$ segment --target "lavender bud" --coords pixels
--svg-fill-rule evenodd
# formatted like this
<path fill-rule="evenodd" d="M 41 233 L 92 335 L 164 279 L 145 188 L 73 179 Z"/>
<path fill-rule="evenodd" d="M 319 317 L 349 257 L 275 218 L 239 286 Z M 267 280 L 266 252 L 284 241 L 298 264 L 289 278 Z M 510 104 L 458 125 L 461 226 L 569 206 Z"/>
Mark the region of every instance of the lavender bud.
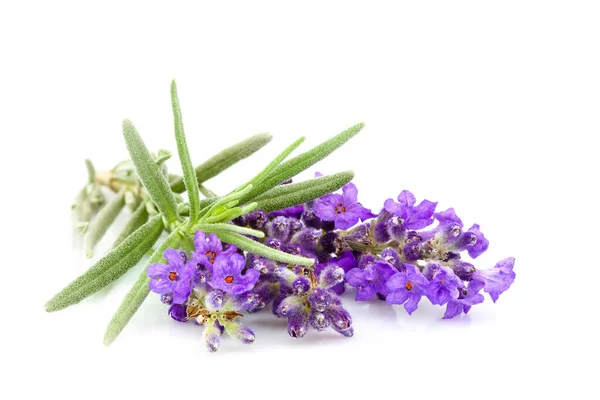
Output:
<path fill-rule="evenodd" d="M 312 311 L 309 317 L 309 321 L 310 323 L 316 330 L 321 331 L 325 329 L 330 325 L 330 321 L 329 316 L 321 312 L 313 311 Z"/>
<path fill-rule="evenodd" d="M 323 250 L 327 253 L 332 253 L 336 252 L 336 241 L 338 238 L 338 234 L 334 232 L 327 232 L 320 237 L 319 242 Z"/>
<path fill-rule="evenodd" d="M 292 271 L 286 267 L 276 267 L 274 270 L 274 274 L 276 279 L 281 283 L 286 286 L 291 287 L 293 283 L 297 278 L 298 276 Z"/>
<path fill-rule="evenodd" d="M 185 318 L 187 317 L 186 308 L 186 306 L 181 304 L 172 304 L 169 309 L 168 312 L 171 317 L 175 320 L 179 322 L 185 322 Z"/>
<path fill-rule="evenodd" d="M 336 265 L 331 265 L 324 268 L 321 273 L 319 277 L 319 284 L 321 288 L 327 289 L 343 281 L 344 277 L 344 270 Z"/>
<path fill-rule="evenodd" d="M 331 308 L 328 312 L 333 326 L 336 331 L 343 331 L 349 329 L 352 323 L 352 320 L 350 315 L 344 308 L 340 307 L 334 307 L 336 308 Z"/>
<path fill-rule="evenodd" d="M 281 250 L 283 246 L 283 244 L 279 239 L 271 238 L 267 238 L 264 244 L 267 246 L 277 250 Z"/>
<path fill-rule="evenodd" d="M 335 222 L 333 221 L 321 221 L 321 229 L 326 232 L 333 231 L 335 228 Z"/>
<path fill-rule="evenodd" d="M 460 251 L 461 250 L 474 246 L 477 242 L 477 237 L 475 233 L 467 231 L 468 232 L 464 232 L 458 236 L 457 240 L 453 243 L 453 248 Z"/>
<path fill-rule="evenodd" d="M 407 261 L 412 262 L 410 261 L 415 261 L 419 259 L 421 251 L 421 243 L 417 241 L 411 241 L 407 242 L 403 249 L 403 253 Z"/>
<path fill-rule="evenodd" d="M 262 229 L 265 225 L 267 221 L 267 214 L 265 213 L 261 210 L 257 210 L 247 215 L 246 214 L 246 219 L 249 226 L 254 229 Z"/>
<path fill-rule="evenodd" d="M 269 237 L 276 238 L 284 242 L 288 240 L 290 233 L 290 219 L 282 216 L 278 216 L 271 221 L 267 224 L 267 234 Z"/>
<path fill-rule="evenodd" d="M 302 230 L 304 227 L 303 223 L 299 220 L 294 218 L 291 218 L 290 221 L 290 235 L 293 235 Z"/>
<path fill-rule="evenodd" d="M 301 218 L 304 223 L 307 227 L 310 227 L 316 229 L 321 229 L 321 226 L 322 222 L 320 218 L 316 216 L 316 215 L 313 209 L 306 209 L 302 214 Z"/>
<path fill-rule="evenodd" d="M 387 223 L 387 230 L 392 240 L 400 241 L 403 240 L 406 229 L 404 224 L 404 220 L 394 215 Z"/>
<path fill-rule="evenodd" d="M 476 272 L 476 268 L 471 264 L 467 262 L 457 260 L 452 263 L 451 266 L 454 272 L 461 280 L 468 281 L 472 281 L 472 275 Z"/>
<path fill-rule="evenodd" d="M 244 325 L 239 323 L 233 322 L 225 324 L 225 331 L 232 337 L 241 341 L 245 344 L 249 344 L 253 343 L 255 339 L 255 335 L 252 330 Z"/>
<path fill-rule="evenodd" d="M 224 292 L 218 289 L 210 291 L 205 297 L 205 301 L 206 305 L 209 309 L 215 310 L 219 310 L 223 305 L 224 298 L 225 294 Z"/>
<path fill-rule="evenodd" d="M 327 290 L 320 288 L 316 288 L 310 295 L 308 299 L 310 304 L 311 308 L 317 310 L 318 312 L 322 312 L 326 310 L 326 309 L 330 304 L 332 300 L 332 296 L 330 294 Z"/>
<path fill-rule="evenodd" d="M 398 254 L 393 248 L 386 248 L 381 252 L 380 257 L 385 261 L 392 265 L 398 269 L 401 267 L 402 263 Z"/>
<path fill-rule="evenodd" d="M 297 314 L 290 318 L 288 322 L 288 332 L 290 336 L 295 338 L 299 338 L 303 337 L 306 333 L 308 326 L 308 319 L 306 315 L 302 314 Z"/>
<path fill-rule="evenodd" d="M 242 215 L 242 216 L 236 218 L 232 220 L 232 223 L 238 226 L 240 226 L 244 227 L 248 225 L 248 222 L 246 216 Z"/>
<path fill-rule="evenodd" d="M 371 254 L 362 254 L 358 260 L 358 268 L 363 269 L 367 268 L 367 267 L 376 263 L 377 259 Z"/>
<path fill-rule="evenodd" d="M 374 233 L 374 239 L 379 243 L 385 243 L 391 240 L 391 236 L 388 232 L 387 225 L 387 221 L 382 221 L 375 226 Z"/>
<path fill-rule="evenodd" d="M 217 322 L 212 323 L 205 324 L 205 328 L 203 334 L 203 338 L 206 344 L 209 351 L 214 352 L 218 350 L 220 343 L 220 337 L 221 333 L 220 327 L 216 326 Z"/>
<path fill-rule="evenodd" d="M 334 326 L 333 326 L 336 331 L 346 337 L 352 337 L 354 333 L 354 330 L 352 326 L 345 330 L 339 330 Z"/>
<path fill-rule="evenodd" d="M 309 252 L 314 252 L 321 236 L 321 231 L 313 228 L 306 228 L 299 231 L 292 237 L 291 242 L 299 245 L 305 250 Z"/>
<path fill-rule="evenodd" d="M 344 238 L 348 242 L 352 242 L 366 245 L 370 245 L 369 228 L 370 224 L 366 223 L 353 228 L 352 231 Z"/>
<path fill-rule="evenodd" d="M 171 293 L 167 293 L 169 294 L 165 294 L 161 295 L 160 299 L 163 304 L 171 305 L 173 302 L 173 294 Z"/>
<path fill-rule="evenodd" d="M 286 297 L 282 300 L 277 309 L 276 314 L 282 317 L 288 317 L 297 314 L 301 311 L 304 306 L 304 298 L 294 295 Z"/>
<path fill-rule="evenodd" d="M 306 292 L 310 289 L 311 285 L 310 280 L 306 277 L 302 276 L 300 277 L 299 277 L 293 282 L 292 286 L 293 292 L 299 295 L 302 294 Z"/>

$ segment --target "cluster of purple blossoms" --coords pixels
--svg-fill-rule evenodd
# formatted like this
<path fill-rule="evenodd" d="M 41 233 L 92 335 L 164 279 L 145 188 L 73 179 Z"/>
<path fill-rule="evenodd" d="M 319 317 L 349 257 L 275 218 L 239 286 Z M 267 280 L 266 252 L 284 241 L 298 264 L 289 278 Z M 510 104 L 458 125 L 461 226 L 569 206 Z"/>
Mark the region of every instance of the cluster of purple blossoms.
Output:
<path fill-rule="evenodd" d="M 163 302 L 171 305 L 168 313 L 178 321 L 193 320 L 205 326 L 204 337 L 210 351 L 218 350 L 220 336 L 224 332 L 247 343 L 254 341 L 254 333 L 236 320 L 245 313 L 253 313 L 272 305 L 272 312 L 278 317 L 288 319 L 288 335 L 297 338 L 303 337 L 310 327 L 320 331 L 329 328 L 347 337 L 353 336 L 352 319 L 339 298 L 348 285 L 356 289 L 356 301 L 366 301 L 377 298 L 391 304 L 403 305 L 409 314 L 415 311 L 424 296 L 434 305 L 446 306 L 444 320 L 468 312 L 472 306 L 484 302 L 482 291 L 488 293 L 494 302 L 514 281 L 514 257 L 499 261 L 493 269 L 481 270 L 462 258 L 465 253 L 474 260 L 487 250 L 489 243 L 476 223 L 465 231 L 462 222 L 452 208 L 436 213 L 437 203 L 425 200 L 417 204 L 414 195 L 408 191 L 401 192 L 396 201 L 388 199 L 378 215 L 358 203 L 358 192 L 355 184 L 349 183 L 342 189 L 342 194 L 328 194 L 314 201 L 271 213 L 256 211 L 238 218 L 233 223 L 265 232 L 265 238 L 259 240 L 269 247 L 288 253 L 315 259 L 314 266 L 310 267 L 280 263 L 254 254 L 245 254 L 232 245 L 225 247 L 213 233 L 207 237 L 203 232 L 196 232 L 195 249 L 191 254 L 170 249 L 163 254 L 168 263 L 149 266 L 150 289 L 160 295 Z"/>

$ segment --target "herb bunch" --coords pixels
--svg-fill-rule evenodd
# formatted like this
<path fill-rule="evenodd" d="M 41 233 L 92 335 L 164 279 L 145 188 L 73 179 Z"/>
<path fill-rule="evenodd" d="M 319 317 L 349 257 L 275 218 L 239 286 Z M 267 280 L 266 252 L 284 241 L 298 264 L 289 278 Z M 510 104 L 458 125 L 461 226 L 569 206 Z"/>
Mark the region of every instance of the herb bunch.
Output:
<path fill-rule="evenodd" d="M 140 262 L 146 253 L 150 256 L 138 278 L 108 325 L 103 342 L 108 345 L 118 336 L 151 291 L 159 294 L 171 317 L 178 322 L 192 321 L 204 327 L 203 337 L 210 351 L 219 349 L 221 335 L 225 333 L 246 343 L 254 342 L 254 332 L 238 320 L 245 314 L 258 312 L 272 305 L 273 315 L 288 319 L 288 332 L 291 337 L 302 338 L 310 327 L 319 331 L 330 328 L 347 337 L 353 336 L 352 319 L 339 298 L 348 285 L 356 288 L 356 301 L 365 301 L 377 298 L 391 304 L 402 304 L 409 313 L 414 312 L 423 296 L 432 303 L 447 307 L 443 318 L 452 318 L 483 302 L 483 290 L 495 301 L 514 281 L 514 257 L 505 258 L 492 269 L 480 270 L 461 256 L 465 254 L 474 259 L 487 250 L 489 243 L 476 224 L 466 231 L 453 208 L 436 213 L 437 203 L 425 200 L 417 205 L 413 194 L 405 190 L 394 200 L 388 199 L 379 213 L 375 214 L 358 202 L 358 190 L 351 180 L 354 172 L 348 171 L 291 184 L 291 179 L 327 156 L 358 133 L 364 124 L 355 125 L 308 151 L 286 160 L 305 138 L 295 141 L 249 181 L 224 196 L 217 196 L 203 183 L 266 145 L 272 137 L 267 134 L 256 135 L 228 148 L 194 168 L 186 141 L 175 81 L 171 85 L 175 137 L 183 176 L 169 175 L 165 163 L 172 155 L 162 149 L 154 156 L 147 148 L 132 123 L 126 119 L 123 123 L 123 134 L 131 159 L 120 163 L 109 172 L 96 172 L 91 162 L 86 160 L 89 176 L 88 182 L 77 196 L 74 206 L 77 227 L 84 233 L 84 248 L 88 257 L 124 207 L 128 206 L 133 212 L 110 252 L 46 303 L 46 311 L 57 311 L 77 303 L 110 284 Z M 102 185 L 116 193 L 108 202 L 102 194 Z M 180 195 L 187 190 L 187 201 Z"/>

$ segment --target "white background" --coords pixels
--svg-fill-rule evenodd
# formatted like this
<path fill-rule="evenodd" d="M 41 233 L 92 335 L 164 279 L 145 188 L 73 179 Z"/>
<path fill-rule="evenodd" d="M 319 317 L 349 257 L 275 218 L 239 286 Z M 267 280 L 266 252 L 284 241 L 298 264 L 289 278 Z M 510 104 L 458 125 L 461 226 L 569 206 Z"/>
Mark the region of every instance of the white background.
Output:
<path fill-rule="evenodd" d="M 598 397 L 598 292 L 598 146 L 600 94 L 600 10 L 596 1 L 491 1 L 347 2 L 243 2 L 140 2 L 2 2 L 0 6 L 0 126 L 2 186 L 2 297 L 0 398 L 7 399 L 35 396 L 73 398 L 266 398 L 499 398 L 554 395 L 580 399 Z M 411 318 L 399 307 L 388 307 L 380 302 L 354 303 L 351 292 L 343 298 L 354 317 L 356 335 L 349 340 L 331 332 L 310 332 L 300 341 L 287 336 L 285 322 L 264 314 L 245 318 L 258 337 L 250 347 L 225 339 L 218 354 L 207 354 L 201 341 L 201 328 L 171 322 L 157 296 L 151 296 L 111 348 L 101 346 L 105 326 L 137 274 L 137 269 L 108 289 L 70 309 L 47 315 L 42 308 L 47 299 L 91 265 L 71 233 L 69 206 L 86 177 L 83 160 L 87 156 L 106 169 L 127 156 L 120 130 L 122 118 L 131 118 L 150 148 L 175 150 L 169 94 L 170 79 L 177 78 L 190 152 L 195 163 L 252 134 L 268 131 L 276 136 L 271 145 L 209 183 L 214 192 L 225 192 L 251 176 L 297 136 L 308 136 L 304 149 L 362 120 L 368 124 L 362 133 L 316 168 L 325 173 L 354 169 L 362 203 L 378 211 L 384 200 L 408 188 L 420 199 L 438 200 L 440 209 L 453 206 L 467 225 L 478 221 L 492 245 L 475 265 L 487 269 L 506 256 L 516 256 L 516 283 L 494 305 L 488 298 L 467 316 L 442 322 L 443 310 L 424 301 Z M 109 247 L 119 229 L 113 227 L 94 258 Z M 174 158 L 170 169 L 180 169 Z"/>

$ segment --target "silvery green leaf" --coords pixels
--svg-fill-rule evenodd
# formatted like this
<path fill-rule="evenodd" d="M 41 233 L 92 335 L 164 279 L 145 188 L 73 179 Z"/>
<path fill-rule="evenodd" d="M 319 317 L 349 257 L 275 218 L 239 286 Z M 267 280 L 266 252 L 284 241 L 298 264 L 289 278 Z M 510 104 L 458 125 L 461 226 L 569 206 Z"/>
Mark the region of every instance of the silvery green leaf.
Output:
<path fill-rule="evenodd" d="M 199 206 L 199 191 L 195 171 L 192 163 L 187 144 L 182 120 L 182 116 L 177 91 L 177 87 L 174 79 L 171 84 L 171 95 L 175 134 L 176 142 L 183 173 L 183 180 L 188 194 L 190 209 L 190 219 L 192 223 L 196 221 L 200 210 Z"/>
<path fill-rule="evenodd" d="M 203 185 L 199 185 L 199 189 L 202 194 L 207 198 L 216 198 L 219 196 L 216 194 L 211 190 L 205 186 Z"/>
<path fill-rule="evenodd" d="M 84 239 L 84 245 L 85 253 L 88 258 L 92 258 L 94 246 L 99 242 L 106 232 L 109 226 L 113 223 L 125 204 L 125 197 L 126 189 L 122 188 L 116 196 L 107 203 L 98 213 L 88 226 Z"/>
<path fill-rule="evenodd" d="M 248 157 L 253 154 L 271 141 L 272 135 L 266 133 L 262 133 L 253 136 L 223 150 L 195 168 L 196 176 L 198 183 L 201 184 L 205 182 L 240 161 Z M 182 193 L 185 189 L 182 177 L 172 179 L 171 186 L 173 191 L 177 193 Z"/>
<path fill-rule="evenodd" d="M 118 246 L 97 262 L 86 272 L 77 278 L 46 303 L 45 308 L 48 312 L 56 311 L 77 303 L 108 285 L 121 276 L 138 262 L 154 244 L 158 239 L 163 229 L 162 217 L 158 215 L 151 219 L 129 236 Z"/>
<path fill-rule="evenodd" d="M 149 285 L 150 279 L 146 272 L 147 267 L 152 264 L 164 262 L 163 253 L 168 248 L 177 248 L 182 238 L 180 231 L 175 230 L 164 240 L 154 252 L 145 265 L 136 282 L 127 294 L 116 313 L 115 313 L 106 330 L 103 343 L 107 346 L 111 344 L 124 328 L 130 320 L 146 298 L 149 292 Z"/>
<path fill-rule="evenodd" d="M 353 137 L 364 127 L 364 123 L 360 123 L 351 127 L 308 151 L 280 164 L 276 167 L 259 183 L 247 194 L 241 200 L 242 204 L 253 199 L 310 167 L 327 156 L 340 147 Z"/>
<path fill-rule="evenodd" d="M 215 234 L 224 242 L 236 245 L 239 248 L 258 255 L 266 257 L 273 260 L 285 263 L 308 266 L 313 265 L 315 261 L 314 259 L 297 256 L 290 254 L 268 247 L 263 244 L 243 236 L 237 233 L 233 233 L 221 231 Z"/>
<path fill-rule="evenodd" d="M 113 248 L 117 247 L 120 244 L 130 235 L 134 232 L 148 220 L 149 215 L 145 201 L 142 201 L 138 206 L 131 216 L 129 220 L 114 243 Z"/>
<path fill-rule="evenodd" d="M 194 232 L 199 230 L 208 233 L 214 233 L 218 235 L 219 233 L 226 232 L 238 233 L 242 235 L 247 235 L 262 238 L 265 236 L 263 232 L 249 228 L 237 226 L 237 225 L 221 223 L 209 223 L 207 224 L 200 224 L 194 225 L 192 229 Z"/>
<path fill-rule="evenodd" d="M 266 192 L 254 199 L 257 204 L 256 208 L 266 212 L 270 212 L 279 210 L 310 201 L 337 190 L 344 186 L 353 179 L 354 174 L 351 170 L 339 173 L 321 177 L 298 183 L 283 185 L 274 188 Z"/>
<path fill-rule="evenodd" d="M 168 151 L 163 149 L 159 149 L 155 162 L 159 165 L 163 164 L 164 163 L 169 159 L 172 157 L 172 153 Z"/>
<path fill-rule="evenodd" d="M 126 144 L 131 158 L 135 166 L 137 174 L 139 178 L 152 200 L 169 223 L 175 222 L 178 218 L 176 210 L 176 203 L 172 192 L 166 178 L 163 174 L 159 165 L 157 165 L 131 121 L 125 120 L 123 123 L 123 132 Z"/>

